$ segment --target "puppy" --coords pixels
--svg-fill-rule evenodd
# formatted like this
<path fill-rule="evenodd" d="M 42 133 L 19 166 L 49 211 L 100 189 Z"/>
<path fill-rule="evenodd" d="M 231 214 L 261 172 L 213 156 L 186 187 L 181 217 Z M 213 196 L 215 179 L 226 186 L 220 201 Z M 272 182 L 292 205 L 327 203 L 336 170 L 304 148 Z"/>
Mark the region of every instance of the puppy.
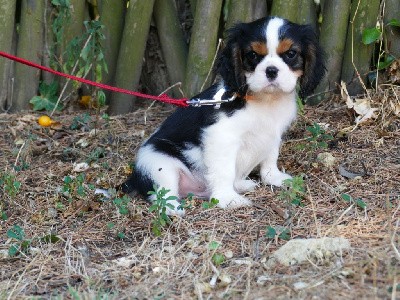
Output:
<path fill-rule="evenodd" d="M 239 23 L 229 30 L 226 43 L 217 60 L 216 69 L 219 81 L 192 99 L 200 100 L 205 99 L 225 100 L 218 109 L 212 106 L 179 108 L 146 140 L 137 153 L 137 160 L 133 173 L 121 187 L 124 193 L 138 192 L 146 197 L 154 185 L 170 190 L 168 196 L 186 197 L 189 192 L 199 197 L 214 198 L 219 200 L 218 206 L 222 208 L 231 208 L 250 205 L 250 201 L 241 194 L 254 189 L 257 184 L 247 177 L 256 166 L 260 166 L 261 182 L 268 185 L 281 186 L 283 181 L 292 177 L 278 170 L 277 163 L 282 135 L 296 117 L 296 87 L 299 83 L 299 94 L 302 99 L 312 92 L 323 77 L 325 71 L 316 35 L 310 26 L 295 24 L 281 18 L 274 17 L 260 19 L 250 23 Z M 184 214 L 183 210 L 178 209 L 179 201 L 169 201 L 176 208 L 168 210 L 168 214 Z"/>

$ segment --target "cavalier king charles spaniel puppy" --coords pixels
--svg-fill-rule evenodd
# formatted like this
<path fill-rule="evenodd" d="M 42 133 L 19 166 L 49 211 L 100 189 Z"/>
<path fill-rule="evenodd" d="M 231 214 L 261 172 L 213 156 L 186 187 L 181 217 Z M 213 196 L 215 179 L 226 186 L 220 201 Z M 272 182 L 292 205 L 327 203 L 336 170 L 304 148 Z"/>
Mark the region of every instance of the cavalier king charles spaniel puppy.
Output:
<path fill-rule="evenodd" d="M 257 184 L 247 177 L 255 167 L 260 166 L 260 175 L 262 183 L 268 185 L 281 186 L 284 180 L 292 177 L 278 169 L 277 163 L 282 136 L 296 116 L 296 86 L 302 99 L 310 95 L 325 74 L 321 50 L 315 33 L 311 26 L 295 24 L 287 20 L 276 17 L 267 17 L 248 23 L 239 23 L 229 30 L 226 43 L 217 60 L 216 69 L 219 81 L 192 99 L 199 100 L 206 99 L 223 101 L 218 107 L 209 106 L 178 108 L 140 147 L 133 173 L 121 186 L 122 192 L 129 193 L 135 192 L 147 196 L 154 186 L 163 187 L 169 190 L 167 196 L 176 196 L 180 199 L 191 193 L 198 197 L 219 199 L 218 206 L 222 208 L 233 208 L 252 204 L 242 193 L 254 190 Z M 176 208 L 167 210 L 168 214 L 182 215 L 184 211 L 179 207 L 179 200 L 168 201 Z"/>

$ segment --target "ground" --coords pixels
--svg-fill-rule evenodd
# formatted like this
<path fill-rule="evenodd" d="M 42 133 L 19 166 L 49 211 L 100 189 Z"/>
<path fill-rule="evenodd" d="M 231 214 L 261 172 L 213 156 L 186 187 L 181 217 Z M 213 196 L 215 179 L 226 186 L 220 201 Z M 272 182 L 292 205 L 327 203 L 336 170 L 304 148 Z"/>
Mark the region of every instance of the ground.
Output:
<path fill-rule="evenodd" d="M 344 100 L 337 96 L 317 107 L 307 107 L 290 129 L 282 146 L 279 166 L 291 175 L 303 176 L 305 193 L 300 196 L 301 205 L 290 204 L 292 198 L 281 189 L 261 185 L 247 196 L 254 202 L 254 206 L 229 210 L 202 207 L 202 200 L 194 199 L 184 218 L 173 218 L 171 225 L 161 228 L 161 236 L 155 236 L 151 231 L 156 214 L 148 211 L 150 205 L 141 198 L 126 198 L 113 194 L 111 200 L 93 192 L 95 188 L 110 189 L 123 182 L 129 173 L 138 146 L 174 108 L 169 106 L 154 105 L 126 115 L 107 118 L 93 111 L 78 111 L 52 116 L 59 123 L 48 129 L 37 125 L 38 112 L 30 112 L 16 115 L 0 114 L 0 184 L 0 299 L 193 299 L 400 299 L 400 228 L 400 122 L 388 102 L 398 103 L 400 93 L 378 94 L 373 102 L 379 107 L 378 118 L 356 127 L 353 112 L 348 109 Z M 351 248 L 345 251 L 327 252 L 309 256 L 306 261 L 288 266 L 269 263 L 271 255 L 291 239 L 341 237 L 349 240 Z M 311 134 L 307 128 L 315 122 L 333 136 L 333 141 L 318 131 L 315 142 L 307 140 Z M 324 156 L 335 160 L 323 160 Z M 329 145 L 325 148 L 321 141 Z"/>

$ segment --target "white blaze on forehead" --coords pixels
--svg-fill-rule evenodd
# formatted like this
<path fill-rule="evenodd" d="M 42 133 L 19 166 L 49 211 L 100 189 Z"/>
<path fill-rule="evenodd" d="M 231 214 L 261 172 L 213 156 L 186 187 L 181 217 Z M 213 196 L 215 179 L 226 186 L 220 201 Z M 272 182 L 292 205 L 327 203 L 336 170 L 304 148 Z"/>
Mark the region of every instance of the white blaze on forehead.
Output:
<path fill-rule="evenodd" d="M 284 25 L 284 20 L 280 18 L 275 18 L 271 19 L 267 26 L 266 31 L 266 37 L 268 50 L 268 54 L 271 55 L 276 54 L 276 50 L 279 44 L 279 31 L 280 27 Z"/>

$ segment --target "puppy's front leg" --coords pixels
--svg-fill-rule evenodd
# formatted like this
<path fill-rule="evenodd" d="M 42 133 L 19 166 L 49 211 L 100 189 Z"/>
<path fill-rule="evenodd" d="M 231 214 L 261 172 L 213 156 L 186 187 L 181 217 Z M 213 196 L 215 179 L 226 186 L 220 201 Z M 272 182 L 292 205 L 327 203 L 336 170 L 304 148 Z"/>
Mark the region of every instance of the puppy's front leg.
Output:
<path fill-rule="evenodd" d="M 284 180 L 292 178 L 291 176 L 287 174 L 280 171 L 277 166 L 277 162 L 279 154 L 280 144 L 280 139 L 276 139 L 273 143 L 270 148 L 266 159 L 261 162 L 261 179 L 264 184 L 278 186 L 278 187 L 282 186 Z"/>
<path fill-rule="evenodd" d="M 232 131 L 226 130 L 223 135 L 218 129 L 219 132 L 208 132 L 204 150 L 204 161 L 207 169 L 206 178 L 211 193 L 211 197 L 219 200 L 218 206 L 222 208 L 231 208 L 249 205 L 252 203 L 246 198 L 240 195 L 235 191 L 234 186 L 236 175 L 236 163 L 240 142 L 237 134 L 232 134 Z"/>

